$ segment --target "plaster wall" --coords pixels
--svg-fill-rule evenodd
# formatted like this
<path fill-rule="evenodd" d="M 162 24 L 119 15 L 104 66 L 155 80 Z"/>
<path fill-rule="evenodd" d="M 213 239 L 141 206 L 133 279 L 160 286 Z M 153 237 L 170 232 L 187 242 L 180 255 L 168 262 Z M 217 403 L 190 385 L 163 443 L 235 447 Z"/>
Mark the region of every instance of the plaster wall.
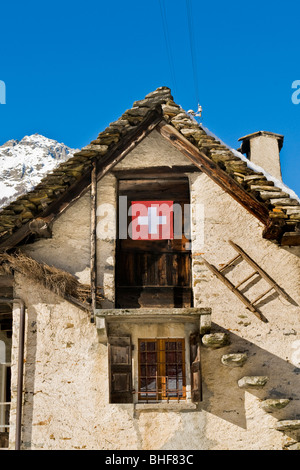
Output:
<path fill-rule="evenodd" d="M 282 179 L 280 160 L 279 148 L 278 141 L 274 136 L 262 135 L 261 135 L 250 138 L 250 160 L 254 163 L 260 166 L 266 170 L 269 174 L 280 180 Z"/>

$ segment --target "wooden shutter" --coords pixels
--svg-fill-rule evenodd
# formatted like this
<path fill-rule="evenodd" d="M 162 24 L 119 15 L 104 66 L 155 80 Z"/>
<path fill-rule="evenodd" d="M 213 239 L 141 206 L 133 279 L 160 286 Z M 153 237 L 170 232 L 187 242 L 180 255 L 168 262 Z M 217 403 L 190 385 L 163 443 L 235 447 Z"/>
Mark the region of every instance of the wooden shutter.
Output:
<path fill-rule="evenodd" d="M 129 337 L 109 337 L 108 348 L 109 366 L 110 388 L 110 403 L 133 403 L 132 384 L 132 351 L 131 338 Z"/>
<path fill-rule="evenodd" d="M 191 397 L 193 402 L 198 402 L 202 401 L 202 381 L 201 372 L 200 349 L 200 338 L 199 334 L 190 334 L 190 361 L 191 367 L 190 365 L 191 371 Z"/>

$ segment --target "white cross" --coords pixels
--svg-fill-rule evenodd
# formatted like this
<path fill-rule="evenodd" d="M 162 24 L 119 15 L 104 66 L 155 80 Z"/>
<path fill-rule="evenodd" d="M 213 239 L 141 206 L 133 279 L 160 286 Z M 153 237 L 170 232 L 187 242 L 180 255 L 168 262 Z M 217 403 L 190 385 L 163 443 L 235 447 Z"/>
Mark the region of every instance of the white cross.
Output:
<path fill-rule="evenodd" d="M 166 216 L 158 216 L 157 213 L 157 207 L 148 207 L 148 215 L 146 216 L 139 216 L 138 219 L 138 224 L 141 225 L 147 225 L 148 227 L 148 233 L 151 234 L 157 234 L 158 226 L 166 224 Z"/>

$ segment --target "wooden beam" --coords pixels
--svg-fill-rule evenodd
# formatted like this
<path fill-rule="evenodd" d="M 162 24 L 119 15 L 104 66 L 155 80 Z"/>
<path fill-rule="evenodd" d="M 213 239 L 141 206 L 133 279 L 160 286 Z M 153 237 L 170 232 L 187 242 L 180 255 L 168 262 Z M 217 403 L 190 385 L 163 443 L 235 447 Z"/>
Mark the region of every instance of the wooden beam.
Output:
<path fill-rule="evenodd" d="M 202 171 L 194 165 L 173 165 L 170 167 L 165 166 L 161 166 L 146 168 L 139 168 L 135 170 L 131 168 L 126 168 L 121 170 L 115 169 L 112 170 L 115 176 L 120 180 L 126 179 L 127 180 L 132 179 L 134 180 L 143 178 L 151 179 L 164 178 L 168 178 L 171 180 L 177 177 L 183 177 L 187 173 L 193 173 L 197 172 L 199 173 Z"/>
<path fill-rule="evenodd" d="M 279 240 L 283 234 L 284 230 L 285 223 L 283 219 L 276 220 L 276 219 L 269 218 L 269 219 L 263 231 L 263 238 L 269 240 Z"/>
<path fill-rule="evenodd" d="M 93 162 L 93 168 L 91 174 L 91 236 L 90 259 L 90 270 L 91 292 L 91 304 L 92 306 L 91 321 L 94 322 L 94 312 L 97 305 L 96 301 L 97 281 L 97 264 L 96 241 L 96 222 L 97 200 L 97 177 L 96 162 Z"/>
<path fill-rule="evenodd" d="M 250 194 L 238 183 L 202 152 L 199 150 L 192 144 L 178 131 L 171 125 L 170 125 L 165 122 L 161 122 L 157 127 L 157 129 L 164 138 L 179 150 L 203 172 L 207 175 L 246 209 L 257 218 L 265 225 L 267 225 L 269 217 L 268 210 L 265 205 L 258 201 L 255 197 Z"/>
<path fill-rule="evenodd" d="M 283 246 L 300 246 L 300 232 L 285 232 L 282 237 L 280 245 Z"/>
<path fill-rule="evenodd" d="M 5 287 L 13 287 L 14 277 L 15 276 L 9 275 L 0 275 L 0 288 Z"/>
<path fill-rule="evenodd" d="M 37 218 L 29 222 L 29 228 L 31 232 L 41 238 L 51 238 L 52 236 L 51 224 L 47 223 L 44 219 Z"/>

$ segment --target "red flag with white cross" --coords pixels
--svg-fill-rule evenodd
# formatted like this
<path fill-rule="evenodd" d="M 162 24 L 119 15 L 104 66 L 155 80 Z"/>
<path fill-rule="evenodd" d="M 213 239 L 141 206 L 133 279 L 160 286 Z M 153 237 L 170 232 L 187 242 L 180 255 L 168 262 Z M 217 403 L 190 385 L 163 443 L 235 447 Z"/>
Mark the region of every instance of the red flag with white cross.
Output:
<path fill-rule="evenodd" d="M 131 225 L 132 229 L 132 240 L 159 240 L 172 239 L 174 238 L 173 227 L 173 201 L 133 201 L 131 205 L 131 211 L 132 221 Z"/>

